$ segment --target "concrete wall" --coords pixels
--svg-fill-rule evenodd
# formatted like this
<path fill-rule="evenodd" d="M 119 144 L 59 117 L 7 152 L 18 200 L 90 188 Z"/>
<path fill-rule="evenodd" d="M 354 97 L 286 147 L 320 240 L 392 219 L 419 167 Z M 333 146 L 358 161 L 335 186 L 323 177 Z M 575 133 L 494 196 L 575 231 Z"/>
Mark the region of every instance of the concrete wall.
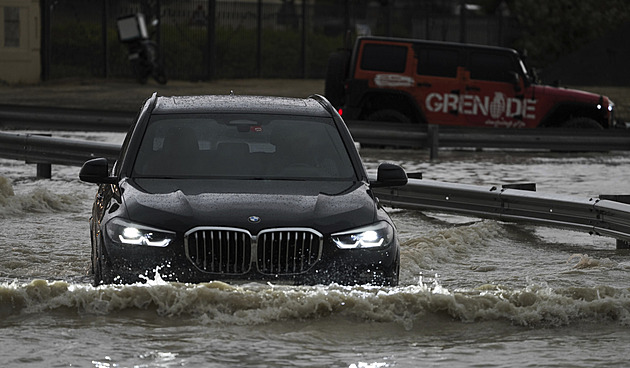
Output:
<path fill-rule="evenodd" d="M 0 82 L 15 84 L 20 83 L 36 83 L 40 81 L 41 67 L 40 49 L 41 45 L 41 25 L 39 0 L 0 0 Z"/>

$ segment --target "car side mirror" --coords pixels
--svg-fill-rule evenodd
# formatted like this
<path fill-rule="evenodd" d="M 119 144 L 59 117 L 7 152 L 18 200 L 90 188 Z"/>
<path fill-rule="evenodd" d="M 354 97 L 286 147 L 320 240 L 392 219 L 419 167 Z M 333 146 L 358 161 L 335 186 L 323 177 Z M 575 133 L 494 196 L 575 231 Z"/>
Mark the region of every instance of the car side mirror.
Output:
<path fill-rule="evenodd" d="M 82 167 L 80 171 L 79 176 L 80 180 L 87 182 L 101 184 L 113 184 L 117 182 L 117 177 L 109 177 L 108 162 L 106 158 L 96 158 L 85 162 Z"/>
<path fill-rule="evenodd" d="M 520 80 L 519 74 L 515 72 L 509 72 L 510 78 L 516 92 L 520 92 L 521 91 Z"/>
<path fill-rule="evenodd" d="M 403 186 L 407 184 L 408 180 L 407 175 L 403 168 L 395 164 L 387 163 L 383 163 L 378 166 L 377 172 L 377 180 L 370 183 L 371 187 L 384 187 Z"/>

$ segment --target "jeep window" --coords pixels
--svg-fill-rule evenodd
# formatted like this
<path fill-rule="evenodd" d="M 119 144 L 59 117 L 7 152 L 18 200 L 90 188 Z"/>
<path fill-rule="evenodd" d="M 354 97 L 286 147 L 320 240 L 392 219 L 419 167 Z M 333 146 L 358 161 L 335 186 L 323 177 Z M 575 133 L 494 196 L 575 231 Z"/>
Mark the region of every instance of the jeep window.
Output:
<path fill-rule="evenodd" d="M 370 44 L 364 44 L 361 62 L 361 68 L 365 70 L 388 72 L 399 73 L 403 73 L 405 70 L 408 48 L 404 46 L 400 46 L 379 44 Z"/>
<path fill-rule="evenodd" d="M 511 55 L 502 53 L 495 53 L 479 51 L 471 52 L 470 59 L 470 69 L 471 79 L 493 81 L 511 83 L 513 73 L 518 73 L 518 69 Z"/>
<path fill-rule="evenodd" d="M 418 57 L 417 74 L 434 76 L 455 78 L 457 76 L 458 58 L 459 54 L 457 50 L 452 50 L 436 48 L 423 48 L 425 47 L 416 49 L 417 59 Z"/>

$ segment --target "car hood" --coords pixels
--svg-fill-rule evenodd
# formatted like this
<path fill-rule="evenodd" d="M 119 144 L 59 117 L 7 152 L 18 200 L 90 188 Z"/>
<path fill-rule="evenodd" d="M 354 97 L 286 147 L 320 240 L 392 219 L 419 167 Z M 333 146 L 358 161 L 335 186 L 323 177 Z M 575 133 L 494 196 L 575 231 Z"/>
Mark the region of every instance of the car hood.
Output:
<path fill-rule="evenodd" d="M 599 102 L 600 98 L 604 98 L 605 96 L 585 91 L 578 90 L 574 89 L 555 87 L 544 85 L 537 85 L 535 95 L 548 95 L 568 101 L 573 101 L 585 103 L 591 103 L 595 104 Z"/>
<path fill-rule="evenodd" d="M 373 222 L 376 215 L 376 204 L 370 195 L 366 184 L 359 182 L 312 182 L 290 181 L 221 180 L 181 180 L 137 179 L 123 182 L 121 186 L 123 199 L 130 220 L 140 223 L 180 232 L 184 232 L 198 226 L 220 226 L 247 229 L 254 235 L 263 229 L 282 227 L 306 227 L 313 228 L 324 234 L 342 230 Z M 259 222 L 252 222 L 252 216 L 258 218 Z"/>

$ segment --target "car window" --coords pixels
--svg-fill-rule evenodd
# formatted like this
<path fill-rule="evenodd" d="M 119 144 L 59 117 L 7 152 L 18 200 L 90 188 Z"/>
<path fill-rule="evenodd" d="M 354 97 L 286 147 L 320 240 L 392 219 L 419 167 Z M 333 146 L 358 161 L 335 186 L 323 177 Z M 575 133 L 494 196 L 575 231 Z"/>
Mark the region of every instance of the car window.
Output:
<path fill-rule="evenodd" d="M 459 54 L 457 50 L 452 50 L 440 48 L 432 48 L 422 46 L 422 48 L 418 47 L 416 50 L 416 54 L 418 59 L 417 68 L 417 74 L 424 75 L 455 78 L 457 75 L 457 67 L 459 66 L 459 62 L 458 58 Z"/>
<path fill-rule="evenodd" d="M 268 115 L 226 114 L 221 116 L 203 115 L 158 115 L 153 117 L 148 125 L 134 164 L 133 177 L 173 178 L 182 177 L 217 178 L 272 179 L 354 180 L 356 176 L 348 153 L 332 118 L 295 117 Z"/>
<path fill-rule="evenodd" d="M 401 73 L 405 72 L 406 61 L 407 57 L 407 47 L 403 46 L 376 44 L 369 43 L 364 45 L 361 62 L 361 68 L 365 70 L 380 71 L 386 72 Z"/>
<path fill-rule="evenodd" d="M 470 75 L 471 79 L 505 82 L 510 83 L 512 80 L 511 74 L 517 71 L 517 67 L 512 58 L 509 54 L 476 51 L 471 53 L 470 58 Z"/>

